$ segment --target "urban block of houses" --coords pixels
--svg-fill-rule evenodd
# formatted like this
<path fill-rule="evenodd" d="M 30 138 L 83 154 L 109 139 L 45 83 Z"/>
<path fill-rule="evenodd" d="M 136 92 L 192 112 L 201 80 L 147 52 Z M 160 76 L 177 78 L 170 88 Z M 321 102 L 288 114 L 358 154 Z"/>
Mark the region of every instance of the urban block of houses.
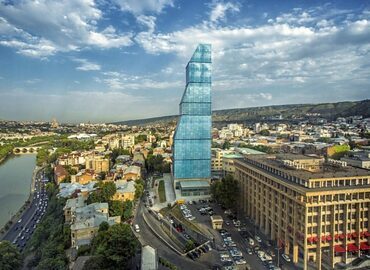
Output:
<path fill-rule="evenodd" d="M 97 233 L 99 229 L 100 223 L 106 222 L 110 225 L 117 224 L 121 222 L 121 217 L 119 216 L 110 217 L 108 212 L 109 208 L 108 203 L 94 203 L 81 207 L 75 208 L 71 215 L 71 238 L 72 248 L 78 249 L 79 246 L 84 245 L 89 245 L 94 237 Z"/>

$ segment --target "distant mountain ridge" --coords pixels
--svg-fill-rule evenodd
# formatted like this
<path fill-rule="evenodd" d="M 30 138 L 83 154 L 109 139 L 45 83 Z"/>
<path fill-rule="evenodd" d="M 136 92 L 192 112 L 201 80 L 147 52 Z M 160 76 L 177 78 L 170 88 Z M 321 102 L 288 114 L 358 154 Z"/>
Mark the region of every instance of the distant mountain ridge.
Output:
<path fill-rule="evenodd" d="M 213 111 L 212 116 L 213 123 L 220 124 L 235 122 L 239 123 L 261 121 L 295 120 L 301 120 L 313 117 L 319 117 L 331 120 L 335 119 L 338 117 L 345 117 L 357 115 L 361 115 L 364 117 L 370 117 L 370 99 L 359 101 L 348 101 L 332 103 L 306 104 L 277 105 L 257 107 L 228 109 Z M 174 121 L 177 121 L 178 115 L 172 115 L 170 116 L 166 116 L 143 119 L 132 120 L 116 122 L 114 124 L 128 125 L 132 126 L 136 125 L 140 126 L 145 125 L 162 124 Z"/>

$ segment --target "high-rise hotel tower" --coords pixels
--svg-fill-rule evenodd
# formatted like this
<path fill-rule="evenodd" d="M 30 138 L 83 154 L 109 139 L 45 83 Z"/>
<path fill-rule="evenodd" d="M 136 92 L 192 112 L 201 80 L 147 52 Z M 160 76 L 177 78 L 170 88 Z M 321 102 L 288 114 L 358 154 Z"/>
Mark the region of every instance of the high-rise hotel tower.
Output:
<path fill-rule="evenodd" d="M 181 196 L 209 195 L 209 182 L 211 175 L 211 45 L 207 44 L 199 44 L 186 67 L 186 86 L 180 104 L 180 115 L 174 136 L 173 157 L 173 171 L 176 187 L 181 190 Z"/>

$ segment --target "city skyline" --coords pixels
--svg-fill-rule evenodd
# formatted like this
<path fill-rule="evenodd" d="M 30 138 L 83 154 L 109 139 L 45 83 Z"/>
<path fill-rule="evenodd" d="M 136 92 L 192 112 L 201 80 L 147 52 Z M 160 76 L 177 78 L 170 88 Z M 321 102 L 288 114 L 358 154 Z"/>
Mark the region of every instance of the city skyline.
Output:
<path fill-rule="evenodd" d="M 362 1 L 338 1 L 334 3 L 315 1 L 308 4 L 291 1 L 280 4 L 269 1 L 262 4 L 255 1 L 180 1 L 176 0 L 150 1 L 78 1 L 57 4 L 53 1 L 0 1 L 0 118 L 12 120 L 50 120 L 55 117 L 62 122 L 110 122 L 177 114 L 177 107 L 184 88 L 184 67 L 197 43 L 211 43 L 214 51 L 214 76 L 213 109 L 301 103 L 316 103 L 370 98 L 369 92 L 370 6 Z"/>

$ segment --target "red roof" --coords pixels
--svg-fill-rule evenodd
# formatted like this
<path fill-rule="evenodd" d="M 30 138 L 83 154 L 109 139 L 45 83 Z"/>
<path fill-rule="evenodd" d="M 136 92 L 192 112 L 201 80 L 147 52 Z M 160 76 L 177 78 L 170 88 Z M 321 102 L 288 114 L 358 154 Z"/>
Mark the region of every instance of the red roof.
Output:
<path fill-rule="evenodd" d="M 366 243 L 368 242 L 363 242 L 361 243 L 360 244 L 360 249 L 363 250 L 369 250 L 370 248 L 370 246 Z"/>
<path fill-rule="evenodd" d="M 338 253 L 342 253 L 346 252 L 345 248 L 340 245 L 335 245 L 334 247 L 334 251 Z"/>
<path fill-rule="evenodd" d="M 347 246 L 347 250 L 351 252 L 356 251 L 358 251 L 359 247 L 354 244 L 348 244 Z"/>

